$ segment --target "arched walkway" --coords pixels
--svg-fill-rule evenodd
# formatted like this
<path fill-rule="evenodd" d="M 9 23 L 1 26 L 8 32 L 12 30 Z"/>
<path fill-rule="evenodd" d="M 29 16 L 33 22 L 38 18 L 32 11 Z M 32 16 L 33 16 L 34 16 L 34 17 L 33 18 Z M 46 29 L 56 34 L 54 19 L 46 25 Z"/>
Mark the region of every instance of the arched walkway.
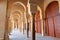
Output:
<path fill-rule="evenodd" d="M 48 35 L 48 36 L 43 36 L 44 33 L 44 31 L 45 30 L 43 26 L 44 26 L 44 23 L 43 23 L 44 20 L 43 20 L 43 18 L 42 18 L 43 15 L 42 15 L 41 10 L 44 13 L 40 8 L 40 6 L 37 9 L 36 15 L 33 15 L 34 17 L 29 18 L 30 16 L 28 15 L 29 17 L 28 17 L 28 21 L 27 20 L 26 16 L 27 14 L 26 14 L 26 9 L 29 9 L 25 7 L 25 5 L 19 1 L 16 1 L 16 2 L 14 1 L 14 2 L 11 1 L 11 2 L 8 3 L 10 5 L 8 6 L 8 15 L 7 15 L 7 19 L 8 19 L 6 24 L 7 24 L 7 27 L 6 27 L 7 29 L 6 29 L 5 37 L 7 38 L 5 40 L 31 40 L 31 39 L 33 40 L 36 39 L 36 40 L 60 40 L 58 38 L 55 38 L 55 37 L 50 37 L 50 36 L 56 36 L 56 37 L 60 37 L 60 34 L 59 31 L 60 31 L 60 29 L 58 29 L 60 25 L 58 25 L 60 23 L 59 18 L 60 17 L 58 10 L 59 10 L 59 7 L 58 7 L 58 2 L 55 1 L 49 4 L 46 10 L 46 35 Z M 28 26 L 29 26 L 30 32 L 29 32 L 29 38 L 27 38 L 27 30 L 24 29 L 26 27 L 26 29 L 28 29 Z M 29 5 L 32 6 L 32 8 L 36 6 Z M 11 18 L 9 22 L 9 18 Z M 33 24 L 33 28 L 31 24 Z M 36 36 L 34 36 L 34 32 Z M 28 26 L 26 27 L 26 25 L 28 25 Z M 22 31 L 19 30 L 22 29 Z M 51 7 L 52 5 L 53 7 Z M 58 21 L 56 21 L 57 19 Z M 37 27 L 35 28 L 35 26 Z M 35 32 L 35 30 L 37 31 Z M 28 24 L 25 24 L 28 23 Z M 35 19 L 35 18 L 37 18 Z M 28 22 L 28 21 L 30 21 Z M 35 24 L 35 23 L 37 23 Z M 47 25 L 49 25 L 47 26 Z M 31 32 L 31 31 L 33 31 Z M 34 38 L 34 37 L 36 37 Z M 11 4 L 12 3 L 12 4 Z M 37 6 L 37 5 L 36 5 Z M 54 6 L 53 5 L 54 5 Z M 10 7 L 9 7 L 10 6 Z M 28 10 L 27 10 L 28 11 Z M 31 10 L 30 10 L 31 11 Z M 32 12 L 31 13 L 32 13 Z M 33 21 L 32 20 L 33 20 Z M 26 21 L 27 21 L 27 22 Z M 32 21 L 32 22 L 31 21 Z M 56 22 L 55 21 L 56 21 Z M 29 25 L 28 24 L 29 24 Z M 57 25 L 58 25 L 58 26 Z M 32 29 L 32 30 L 31 30 Z M 57 31 L 58 30 L 58 31 Z M 10 33 L 10 34 L 9 34 Z M 32 34 L 33 34 L 33 35 Z M 34 37 L 33 36 L 34 36 Z M 32 38 L 33 38 L 33 39 Z"/>

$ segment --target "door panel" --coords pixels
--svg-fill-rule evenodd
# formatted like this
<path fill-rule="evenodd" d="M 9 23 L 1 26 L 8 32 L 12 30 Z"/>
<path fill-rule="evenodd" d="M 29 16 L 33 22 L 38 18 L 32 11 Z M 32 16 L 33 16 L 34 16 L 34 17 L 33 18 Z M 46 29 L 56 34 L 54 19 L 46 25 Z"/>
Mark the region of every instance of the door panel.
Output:
<path fill-rule="evenodd" d="M 40 15 L 40 11 L 37 11 L 36 16 L 36 32 L 41 33 L 41 22 Z"/>
<path fill-rule="evenodd" d="M 48 18 L 49 30 L 49 36 L 54 36 L 54 28 L 53 21 L 53 17 L 49 18 Z"/>
<path fill-rule="evenodd" d="M 60 37 L 60 15 L 58 16 L 56 16 L 55 19 L 55 25 L 56 37 Z"/>
<path fill-rule="evenodd" d="M 50 36 L 60 37 L 60 17 L 59 10 L 59 6 L 57 1 L 53 1 L 55 2 L 50 3 L 47 8 L 46 11 L 46 33 L 49 37 Z"/>

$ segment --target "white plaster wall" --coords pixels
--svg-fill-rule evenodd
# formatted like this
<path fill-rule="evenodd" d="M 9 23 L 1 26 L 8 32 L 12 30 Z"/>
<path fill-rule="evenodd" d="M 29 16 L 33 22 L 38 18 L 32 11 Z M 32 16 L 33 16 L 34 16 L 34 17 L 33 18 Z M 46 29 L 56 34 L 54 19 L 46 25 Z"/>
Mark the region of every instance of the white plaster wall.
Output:
<path fill-rule="evenodd" d="M 6 1 L 2 0 L 0 2 L 0 40 L 2 40 L 4 38 L 4 34 L 5 24 L 6 12 Z"/>

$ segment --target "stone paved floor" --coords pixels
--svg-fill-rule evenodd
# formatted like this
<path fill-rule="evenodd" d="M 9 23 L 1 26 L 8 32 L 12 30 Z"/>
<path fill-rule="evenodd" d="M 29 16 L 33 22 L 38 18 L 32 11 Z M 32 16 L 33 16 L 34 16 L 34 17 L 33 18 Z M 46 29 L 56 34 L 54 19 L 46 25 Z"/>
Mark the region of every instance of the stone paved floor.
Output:
<path fill-rule="evenodd" d="M 16 29 L 12 31 L 10 37 L 9 35 L 10 40 L 31 40 L 31 34 L 30 34 L 28 39 L 26 33 L 26 30 L 23 35 L 23 32 L 18 32 L 20 31 Z M 45 36 L 44 37 L 37 33 L 36 34 L 36 40 L 60 40 L 60 38 L 49 37 Z"/>

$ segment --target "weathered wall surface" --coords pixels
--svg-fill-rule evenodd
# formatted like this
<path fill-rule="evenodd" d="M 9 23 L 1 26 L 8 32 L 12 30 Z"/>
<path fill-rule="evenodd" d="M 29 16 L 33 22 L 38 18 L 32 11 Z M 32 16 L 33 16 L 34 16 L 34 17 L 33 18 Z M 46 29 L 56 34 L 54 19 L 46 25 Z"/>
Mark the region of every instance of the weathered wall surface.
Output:
<path fill-rule="evenodd" d="M 0 0 L 0 40 L 2 40 L 4 37 L 4 33 L 5 23 L 6 11 L 6 1 L 4 0 Z"/>

